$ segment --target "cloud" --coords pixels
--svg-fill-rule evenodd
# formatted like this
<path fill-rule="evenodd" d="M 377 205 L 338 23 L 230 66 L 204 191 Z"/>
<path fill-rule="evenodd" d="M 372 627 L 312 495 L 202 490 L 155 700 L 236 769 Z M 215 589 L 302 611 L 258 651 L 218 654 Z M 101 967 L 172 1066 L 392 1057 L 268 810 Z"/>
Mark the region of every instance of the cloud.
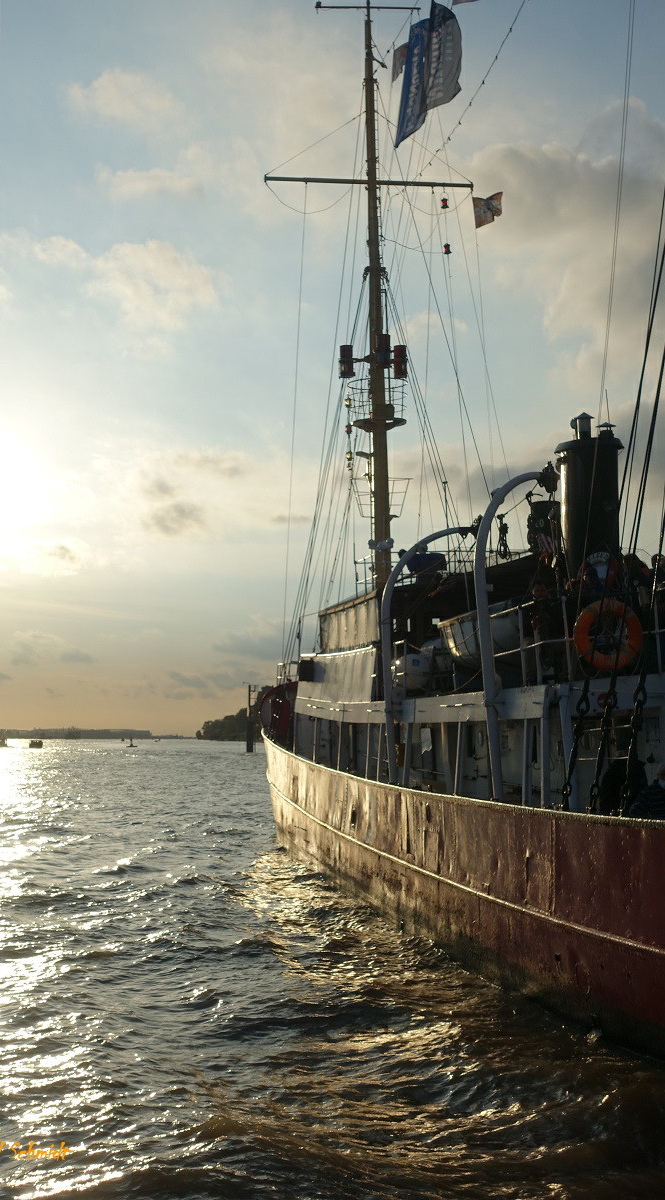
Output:
<path fill-rule="evenodd" d="M 281 654 L 282 622 L 268 619 L 261 620 L 254 618 L 256 624 L 249 628 L 241 629 L 214 643 L 213 651 L 227 659 L 232 655 L 233 661 L 259 661 L 268 660 L 271 664 L 275 663 Z"/>
<path fill-rule="evenodd" d="M 67 542 L 32 540 L 30 536 L 23 536 L 23 555 L 17 559 L 17 564 L 24 573 L 32 575 L 59 578 L 80 574 L 87 568 L 97 568 L 104 565 L 108 560 L 108 548 L 97 548 L 80 538 L 69 535 Z M 73 519 L 70 514 L 65 515 L 64 508 L 52 512 L 52 523 L 57 526 L 65 521 L 70 528 L 74 525 L 80 525 L 80 514 Z"/>
<path fill-rule="evenodd" d="M 92 664 L 95 660 L 92 656 L 81 650 L 72 649 L 67 651 L 60 655 L 60 661 L 65 662 L 88 664 Z"/>
<path fill-rule="evenodd" d="M 52 270 L 65 269 L 81 276 L 83 295 L 111 302 L 116 306 L 125 325 L 141 334 L 143 345 L 162 353 L 165 347 L 164 336 L 184 330 L 191 315 L 197 309 L 208 309 L 217 305 L 220 289 L 228 285 L 227 277 L 202 265 L 189 253 L 179 251 L 170 243 L 153 239 L 140 243 L 117 243 L 98 256 L 93 256 L 72 239 L 56 236 L 34 240 L 24 229 L 0 236 L 0 242 L 7 258 L 12 253 L 21 260 L 27 257 Z"/>
<path fill-rule="evenodd" d="M 175 488 L 172 482 L 160 476 L 157 476 L 146 482 L 144 490 L 149 497 L 162 500 L 166 497 L 172 497 L 175 493 Z"/>
<path fill-rule="evenodd" d="M 202 87 L 208 86 L 208 99 L 220 127 L 209 141 L 188 141 L 192 125 L 181 103 L 161 82 L 147 74 L 118 67 L 104 71 L 90 83 L 79 81 L 68 88 L 69 103 L 81 116 L 125 127 L 144 135 L 165 134 L 180 141 L 179 152 L 169 161 L 138 165 L 124 162 L 119 169 L 107 162 L 96 167 L 96 184 L 115 205 L 167 199 L 190 202 L 209 194 L 222 196 L 268 225 L 282 221 L 286 212 L 266 187 L 258 186 L 268 163 L 290 156 L 296 147 L 320 142 L 321 130 L 339 125 L 340 111 L 356 121 L 355 98 L 361 95 L 353 64 L 341 70 L 335 54 L 321 60 L 321 27 L 317 24 L 309 33 L 287 13 L 265 14 L 252 35 L 252 57 L 263 64 L 247 91 L 246 30 L 235 30 L 225 22 L 224 36 L 204 53 Z M 212 304 L 209 279 L 200 275 L 194 282 L 198 299 L 183 297 L 181 275 L 174 303 L 167 304 L 153 273 L 145 279 L 145 264 L 139 281 L 116 250 L 90 264 L 93 276 L 88 294 L 111 297 L 119 306 L 125 323 L 142 333 L 139 341 L 130 348 L 136 356 L 162 358 L 170 349 L 163 335 L 180 329 L 193 308 Z M 325 150 L 326 165 L 312 157 L 319 149 L 307 154 L 307 172 L 333 174 L 347 170 L 355 139 L 355 126 L 328 140 Z M 251 139 L 239 136 L 235 110 L 238 94 L 243 94 L 244 125 L 258 131 Z M 285 193 L 293 203 L 293 188 L 280 184 Z M 331 202 L 339 199 L 339 189 L 334 189 Z M 284 72 L 284 61 L 291 64 L 288 74 Z M 177 297 L 184 299 L 184 310 L 179 307 Z"/>
<path fill-rule="evenodd" d="M 143 527 L 171 538 L 207 529 L 213 508 L 220 514 L 223 507 L 222 495 L 211 491 L 207 478 L 211 476 L 221 482 L 245 481 L 250 482 L 256 478 L 256 465 L 246 454 L 220 450 L 207 451 L 190 450 L 177 452 L 157 461 L 154 471 L 146 474 L 142 467 L 143 477 L 139 485 L 140 492 L 148 501 L 149 507 L 141 518 Z"/>
<path fill-rule="evenodd" d="M 310 29 L 287 12 L 263 13 L 261 21 L 252 31 L 252 61 L 261 63 L 261 71 L 254 72 L 251 89 L 247 88 L 247 64 L 246 35 L 229 30 L 203 57 L 204 68 L 216 89 L 222 80 L 228 99 L 222 110 L 232 117 L 221 141 L 227 157 L 221 160 L 217 151 L 198 150 L 199 168 L 223 193 L 241 202 L 245 213 L 268 225 L 281 221 L 285 211 L 267 188 L 256 187 L 270 166 L 290 159 L 286 174 L 345 175 L 353 158 L 362 94 L 354 60 L 346 51 L 341 34 L 323 33 L 319 23 Z M 251 139 L 239 136 L 234 103 L 237 95 L 243 94 L 243 128 L 255 130 Z M 303 191 L 288 184 L 270 185 L 288 197 L 287 203 L 299 208 Z M 316 191 L 319 198 L 325 194 L 324 205 L 340 199 L 340 188 Z M 321 53 L 326 37 L 337 40 L 326 55 Z M 322 146 L 321 130 L 338 130 L 341 124 L 341 131 L 326 138 Z M 303 147 L 311 148 L 294 158 L 294 152 Z"/>
<path fill-rule="evenodd" d="M 76 554 L 67 545 L 62 544 L 50 547 L 46 550 L 46 554 L 51 557 L 66 565 L 76 566 L 79 560 Z"/>
<path fill-rule="evenodd" d="M 36 632 L 18 632 L 13 636 L 16 648 L 11 658 L 12 665 L 33 665 L 41 659 L 54 656 L 62 644 L 62 639 L 48 634 Z"/>
<path fill-rule="evenodd" d="M 303 514 L 274 514 L 270 519 L 272 524 L 281 526 L 292 525 L 309 525 L 312 519 L 311 515 Z"/>
<path fill-rule="evenodd" d="M 243 685 L 246 676 L 248 672 L 247 663 L 242 664 L 235 663 L 231 668 L 211 673 L 209 677 L 217 689 L 221 692 L 237 688 Z"/>
<path fill-rule="evenodd" d="M 252 57 L 263 66 L 254 76 L 252 89 L 247 89 L 247 56 L 245 39 L 226 36 L 204 55 L 204 67 L 214 79 L 222 78 L 233 95 L 242 86 L 245 104 L 261 134 L 261 140 L 276 153 L 293 152 L 294 133 L 297 129 L 299 146 L 321 141 L 321 130 L 338 127 L 341 113 L 353 114 L 356 96 L 360 101 L 360 89 L 355 63 L 334 53 L 321 55 L 322 31 L 319 25 L 308 29 L 291 14 L 282 12 L 267 14 L 252 34 Z M 290 64 L 285 74 L 284 63 Z M 341 48 L 341 37 L 336 48 Z"/>
<path fill-rule="evenodd" d="M 96 183 L 112 202 L 118 204 L 141 201 L 165 196 L 180 199 L 202 198 L 209 192 L 216 194 L 228 190 L 228 172 L 220 158 L 217 146 L 208 146 L 203 143 L 190 143 L 182 148 L 177 155 L 174 166 L 158 166 L 113 170 L 103 165 L 98 166 L 95 173 Z"/>
<path fill-rule="evenodd" d="M 75 270 L 83 270 L 89 267 L 93 262 L 91 256 L 77 243 L 71 239 L 56 235 L 33 243 L 32 248 L 34 256 L 37 261 L 53 267 L 63 266 Z"/>
<path fill-rule="evenodd" d="M 196 690 L 209 690 L 209 682 L 200 676 L 189 676 L 172 670 L 168 675 L 178 686 Z"/>
<path fill-rule="evenodd" d="M 217 698 L 220 688 L 213 675 L 190 675 L 177 671 L 170 671 L 168 677 L 168 681 L 164 686 L 164 697 L 170 700 L 181 701 L 188 701 L 194 698 L 212 700 Z"/>
<path fill-rule="evenodd" d="M 107 168 L 99 167 L 96 173 L 97 182 L 107 193 L 110 199 L 116 203 L 140 200 L 166 195 L 189 198 L 203 195 L 204 189 L 202 181 L 190 175 L 184 174 L 176 170 L 155 167 L 145 170 L 132 169 L 113 172 Z"/>
<path fill-rule="evenodd" d="M 206 523 L 204 511 L 200 506 L 184 501 L 174 501 L 169 504 L 161 505 L 143 518 L 143 524 L 145 528 L 154 530 L 170 538 L 181 536 L 182 534 L 205 529 Z"/>
<path fill-rule="evenodd" d="M 440 322 L 438 316 L 435 312 L 420 311 L 409 315 L 405 323 L 406 344 L 410 347 L 418 346 L 419 350 L 425 347 L 430 339 L 438 339 L 440 335 Z M 467 334 L 469 330 L 467 323 L 459 318 L 454 318 L 455 331 L 460 334 Z"/>
<path fill-rule="evenodd" d="M 630 98 L 628 106 L 628 135 L 626 143 L 626 162 L 630 170 L 646 177 L 662 175 L 662 164 L 665 159 L 665 123 L 650 115 L 644 103 L 636 98 Z M 624 109 L 622 100 L 608 106 L 601 115 L 589 123 L 583 134 L 577 149 L 578 154 L 584 155 L 594 162 L 600 162 L 608 158 L 615 158 L 620 144 Z"/>
<path fill-rule="evenodd" d="M 12 664 L 16 666 L 36 666 L 43 662 L 58 660 L 62 662 L 83 663 L 91 663 L 95 661 L 90 655 L 83 651 L 67 645 L 63 638 L 38 630 L 18 631 L 14 634 L 14 648 L 11 657 Z"/>
<path fill-rule="evenodd" d="M 138 330 L 158 330 L 169 332 L 182 331 L 193 308 L 210 308 L 218 301 L 214 274 L 191 256 L 181 253 L 168 243 L 151 240 L 143 244 L 119 243 L 93 262 L 94 277 L 86 289 L 90 295 L 109 298 L 117 304 L 127 324 Z"/>
<path fill-rule="evenodd" d="M 145 74 L 114 68 L 104 72 L 87 86 L 80 83 L 72 84 L 68 90 L 68 97 L 73 108 L 83 115 L 95 117 L 103 121 L 123 125 L 143 134 L 160 133 L 181 127 L 185 116 L 183 107 L 164 86 Z"/>
<path fill-rule="evenodd" d="M 255 466 L 247 454 L 235 451 L 231 452 L 219 449 L 210 451 L 187 451 L 179 453 L 176 458 L 176 464 L 198 472 L 207 472 L 227 478 L 238 478 L 250 474 L 255 470 Z"/>
<path fill-rule="evenodd" d="M 133 470 L 129 468 L 126 474 L 126 495 L 123 501 L 144 529 L 174 538 L 203 530 L 211 536 L 223 534 L 230 544 L 244 541 L 248 529 L 267 531 L 286 522 L 285 512 L 288 504 L 289 475 L 284 456 L 271 447 L 252 453 L 213 447 L 201 450 L 193 449 L 140 453 Z M 293 495 L 294 511 L 293 526 L 308 526 L 312 519 L 305 510 L 315 484 L 315 466 L 310 464 L 299 472 Z M 266 505 L 266 496 L 270 496 L 272 502 Z"/>
<path fill-rule="evenodd" d="M 151 506 L 142 518 L 143 527 L 170 538 L 178 537 L 196 530 L 203 530 L 206 526 L 205 510 L 201 504 L 195 503 L 185 497 L 181 480 L 167 478 L 165 474 L 160 472 L 148 478 L 143 482 L 141 490 L 148 500 Z"/>
<path fill-rule="evenodd" d="M 559 350 L 558 385 L 580 395 L 597 395 L 606 332 L 617 183 L 617 161 L 606 158 L 596 163 L 559 145 L 523 146 L 494 146 L 477 156 L 470 169 L 475 178 L 490 181 L 500 179 L 504 192 L 504 216 L 493 225 L 482 245 L 501 289 L 538 302 L 542 310 L 544 327 L 550 340 Z M 627 171 L 624 176 L 620 235 L 614 287 L 610 364 L 617 373 L 617 390 L 636 375 L 653 270 L 661 186 L 641 173 Z"/>
<path fill-rule="evenodd" d="M 14 635 L 14 650 L 11 656 L 12 664 L 18 666 L 32 666 L 45 659 L 51 659 L 59 656 L 64 650 L 65 644 L 62 638 L 37 630 L 30 631 L 17 631 Z"/>
<path fill-rule="evenodd" d="M 97 184 L 115 204 L 135 202 L 162 196 L 190 199 L 210 193 L 227 196 L 267 225 L 281 220 L 285 212 L 266 188 L 256 186 L 268 163 L 291 157 L 295 146 L 308 146 L 307 174 L 345 173 L 354 147 L 360 90 L 356 71 L 346 55 L 321 57 L 321 26 L 308 31 L 282 10 L 279 14 L 263 14 L 260 24 L 252 30 L 252 59 L 262 65 L 254 75 L 251 89 L 247 89 L 247 29 L 234 29 L 225 21 L 223 37 L 203 54 L 204 83 L 209 87 L 209 106 L 217 112 L 219 127 L 216 140 L 186 142 L 192 125 L 178 100 L 160 83 L 146 74 L 116 69 L 106 71 L 87 86 L 77 82 L 69 88 L 69 102 L 81 114 L 146 134 L 179 137 L 182 145 L 174 163 L 116 170 L 106 165 L 97 167 Z M 324 150 L 317 147 L 323 130 L 340 126 L 340 113 L 347 114 L 354 126 L 327 140 Z M 257 130 L 251 139 L 239 136 L 236 114 L 238 97 L 243 96 L 243 127 Z"/>

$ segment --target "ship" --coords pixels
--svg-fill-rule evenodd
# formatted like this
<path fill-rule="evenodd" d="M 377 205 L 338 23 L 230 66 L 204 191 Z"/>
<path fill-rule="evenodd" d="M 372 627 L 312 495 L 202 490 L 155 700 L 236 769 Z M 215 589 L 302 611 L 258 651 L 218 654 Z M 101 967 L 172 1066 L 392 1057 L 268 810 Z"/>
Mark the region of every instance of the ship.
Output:
<path fill-rule="evenodd" d="M 550 457 L 493 489 L 484 512 L 465 524 L 441 511 L 440 527 L 398 552 L 391 535 L 394 501 L 388 472 L 387 437 L 402 424 L 401 389 L 411 367 L 406 343 L 391 343 L 387 273 L 381 258 L 381 194 L 394 182 L 380 177 L 376 140 L 376 58 L 372 37 L 372 5 L 363 3 L 366 166 L 360 177 L 337 182 L 362 185 L 367 197 L 367 342 L 340 346 L 338 371 L 349 436 L 366 436 L 365 462 L 371 463 L 371 570 L 352 595 L 319 610 L 316 647 L 305 652 L 297 619 L 293 656 L 280 665 L 276 684 L 262 696 L 260 712 L 278 843 L 384 913 L 401 929 L 431 938 L 457 961 L 624 1045 L 662 1056 L 665 1051 L 665 821 L 630 812 L 658 775 L 665 736 L 665 574 L 662 527 L 649 556 L 638 553 L 638 521 L 624 540 L 625 463 L 635 460 L 635 425 L 621 439 L 613 423 L 575 412 Z M 526 545 L 514 553 L 507 548 L 505 510 L 517 497 L 527 504 Z M 451 11 L 433 3 L 428 22 L 450 21 Z M 646 451 L 640 450 L 648 463 L 658 405 L 655 396 Z"/>

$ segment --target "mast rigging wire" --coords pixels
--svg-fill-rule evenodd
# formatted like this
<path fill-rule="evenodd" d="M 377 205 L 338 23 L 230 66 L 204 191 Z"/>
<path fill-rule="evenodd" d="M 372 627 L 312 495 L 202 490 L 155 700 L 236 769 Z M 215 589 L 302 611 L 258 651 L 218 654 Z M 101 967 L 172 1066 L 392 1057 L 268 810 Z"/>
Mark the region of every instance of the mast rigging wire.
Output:
<path fill-rule="evenodd" d="M 410 200 L 407 192 L 401 193 L 403 202 L 402 212 L 406 209 L 411 217 L 412 226 L 418 241 L 418 249 L 424 263 L 429 283 L 429 294 L 433 296 L 437 310 L 441 327 L 450 357 L 458 390 L 458 401 L 460 405 L 460 420 L 463 421 L 462 412 L 466 417 L 484 484 L 489 495 L 490 491 L 463 391 L 457 365 L 456 355 L 445 327 L 434 288 L 432 271 L 427 262 L 424 246 L 414 215 L 416 207 Z M 391 145 L 391 154 L 392 158 L 391 169 L 392 174 L 399 173 L 404 178 L 399 160 L 394 149 Z M 440 234 L 440 223 L 436 223 L 439 234 L 440 253 L 443 260 L 447 257 L 444 251 Z M 388 122 L 385 106 L 379 93 L 384 119 Z M 464 454 L 466 463 L 466 441 L 462 427 L 462 437 L 464 445 Z M 481 337 L 486 371 L 487 366 L 484 343 Z M 470 287 L 473 297 L 473 290 L 470 283 L 470 275 L 467 262 L 466 264 Z M 451 323 L 451 337 L 454 338 L 454 327 Z M 450 291 L 448 287 L 449 306 L 450 308 Z M 423 174 L 421 169 L 415 175 Z M 458 215 L 458 226 L 461 230 Z M 471 507 L 469 511 L 471 516 Z"/>
<path fill-rule="evenodd" d="M 625 69 L 619 161 L 615 207 L 614 226 L 605 335 L 599 394 L 598 417 L 602 417 L 602 405 L 604 396 L 615 283 L 623 186 L 625 170 L 626 141 L 628 120 L 635 13 L 635 0 L 629 0 L 629 14 Z"/>
<path fill-rule="evenodd" d="M 664 237 L 665 223 L 665 187 L 661 199 L 661 208 L 657 247 L 654 263 L 650 301 L 642 366 L 629 438 L 629 443 L 620 496 L 621 501 L 625 489 L 629 485 L 636 444 L 636 438 L 647 359 L 655 320 L 657 301 L 663 268 L 662 250 Z"/>
<path fill-rule="evenodd" d="M 296 328 L 295 363 L 293 392 L 291 438 L 286 539 L 285 557 L 282 635 L 283 653 L 286 635 L 286 619 L 291 531 L 295 441 L 299 373 L 303 283 L 307 200 L 307 184 L 305 184 L 305 200 L 302 223 L 298 297 L 298 314 Z"/>
<path fill-rule="evenodd" d="M 356 114 L 343 123 L 335 129 L 325 134 L 320 138 L 316 140 L 308 146 L 303 148 L 282 162 L 273 167 L 267 173 L 268 177 L 273 174 L 317 146 L 333 136 L 349 125 L 359 120 L 359 114 Z"/>
<path fill-rule="evenodd" d="M 336 421 L 330 421 L 334 358 L 329 375 L 328 393 L 323 425 L 323 436 L 318 476 L 315 506 L 294 605 L 291 626 L 286 642 L 283 658 L 287 672 L 289 662 L 293 659 L 296 644 L 300 641 L 302 634 L 302 625 L 306 611 L 314 562 L 314 550 L 323 508 L 323 500 L 327 487 L 338 430 Z M 349 189 L 349 205 L 338 296 L 335 329 L 335 342 L 338 334 L 349 251 L 349 235 L 354 189 Z M 341 406 L 342 392 L 340 388 L 335 409 L 336 415 Z M 353 165 L 356 170 L 360 140 L 359 136 L 356 141 L 356 160 Z"/>
<path fill-rule="evenodd" d="M 473 429 L 457 368 L 454 348 L 448 335 L 434 286 L 432 274 L 428 266 L 426 256 L 420 247 L 430 289 L 438 316 L 440 325 L 448 351 L 451 363 L 459 391 L 460 402 L 466 417 L 484 484 L 489 496 L 490 491 L 478 446 Z M 417 227 L 414 221 L 414 228 L 419 238 Z"/>
<path fill-rule="evenodd" d="M 663 236 L 665 216 L 665 188 L 662 199 L 656 258 L 654 262 L 654 269 L 643 359 L 629 438 L 626 460 L 618 503 L 622 505 L 625 491 L 626 499 L 624 507 L 624 525 L 622 533 L 622 542 L 625 532 L 628 509 L 628 501 L 637 446 L 637 439 L 642 397 L 650 348 L 665 265 L 665 241 Z M 638 535 L 645 495 L 646 481 L 643 470 L 637 497 L 631 539 L 631 544 L 637 545 Z M 655 415 L 658 399 L 657 392 L 644 461 L 650 459 L 655 431 Z"/>
<path fill-rule="evenodd" d="M 327 212 L 339 205 L 352 189 L 350 188 L 342 192 L 340 196 L 334 200 L 331 204 L 315 210 L 311 210 L 308 215 L 312 216 Z M 271 192 L 282 206 L 301 215 L 306 215 L 304 209 L 299 209 L 283 200 L 272 186 L 266 178 L 266 185 Z"/>

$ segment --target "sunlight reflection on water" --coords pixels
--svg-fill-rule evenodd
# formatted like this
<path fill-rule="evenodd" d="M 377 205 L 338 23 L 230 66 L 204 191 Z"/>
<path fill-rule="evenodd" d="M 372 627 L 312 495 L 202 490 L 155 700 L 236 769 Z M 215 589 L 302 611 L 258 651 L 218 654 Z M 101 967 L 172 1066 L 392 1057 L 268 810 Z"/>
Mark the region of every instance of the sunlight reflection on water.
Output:
<path fill-rule="evenodd" d="M 661 1129 L 665 1115 L 665 1074 L 661 1067 L 586 1041 L 574 1030 L 463 972 L 430 944 L 407 938 L 275 848 L 261 753 L 246 757 L 241 747 L 177 743 L 142 744 L 128 756 L 119 745 L 60 743 L 35 751 L 10 749 L 0 771 L 12 801 L 0 810 L 5 872 L 0 898 L 0 1043 L 6 1099 L 0 1140 L 40 1149 L 67 1144 L 64 1159 L 16 1159 L 0 1150 L 0 1176 L 16 1198 L 85 1194 L 93 1200 L 175 1196 L 325 1200 L 440 1200 L 441 1196 L 471 1200 L 653 1200 L 654 1179 L 665 1182 Z"/>

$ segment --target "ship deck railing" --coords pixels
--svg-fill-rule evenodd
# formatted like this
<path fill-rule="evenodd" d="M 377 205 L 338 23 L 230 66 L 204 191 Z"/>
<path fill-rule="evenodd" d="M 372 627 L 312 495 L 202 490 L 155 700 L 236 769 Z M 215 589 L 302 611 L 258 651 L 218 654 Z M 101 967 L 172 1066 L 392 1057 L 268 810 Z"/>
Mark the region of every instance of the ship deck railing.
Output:
<path fill-rule="evenodd" d="M 495 661 L 504 661 L 514 666 L 516 653 L 519 654 L 521 682 L 523 687 L 535 683 L 540 684 L 556 676 L 572 679 L 577 665 L 577 657 L 566 597 L 561 596 L 557 607 L 561 613 L 562 632 L 553 637 L 542 638 L 535 630 L 532 636 L 525 628 L 525 615 L 535 610 L 537 605 L 533 601 L 505 609 L 500 613 L 490 614 L 490 620 L 515 616 L 518 632 L 518 646 L 507 650 L 494 650 Z"/>
<path fill-rule="evenodd" d="M 525 628 L 525 614 L 537 607 L 534 602 L 520 603 L 490 615 L 491 622 L 514 615 L 518 631 L 518 645 L 509 649 L 494 651 L 494 658 L 499 666 L 502 662 L 514 667 L 519 654 L 521 685 L 526 686 L 532 684 L 579 677 L 582 673 L 566 596 L 559 597 L 562 631 L 553 637 L 541 638 L 535 630 L 532 637 Z M 658 605 L 653 606 L 653 628 L 645 630 L 641 656 L 652 662 L 654 671 L 662 673 L 665 648 L 665 631 L 659 616 Z"/>
<path fill-rule="evenodd" d="M 553 637 L 542 637 L 536 629 L 532 631 L 530 615 L 537 606 L 533 601 L 517 602 L 489 615 L 491 623 L 513 620 L 515 632 L 514 644 L 501 649 L 493 637 L 494 661 L 504 687 L 571 681 L 582 678 L 587 674 L 609 674 L 608 670 L 595 670 L 581 661 L 574 639 L 574 620 L 571 616 L 568 597 L 562 596 L 552 603 L 552 612 L 561 628 Z M 434 694 L 444 691 L 467 691 L 474 685 L 482 687 L 476 629 L 470 626 L 470 632 L 464 643 L 465 653 L 452 657 L 452 666 L 442 669 L 437 655 L 433 654 L 428 684 L 416 691 Z M 665 626 L 657 606 L 653 606 L 652 629 L 645 629 L 640 656 L 619 673 L 635 672 L 646 659 L 649 672 L 662 672 L 665 655 Z M 408 652 L 418 652 L 418 646 L 403 638 L 393 643 L 394 683 L 402 684 L 405 694 L 413 694 L 404 676 L 395 666 L 400 660 L 405 664 Z"/>
<path fill-rule="evenodd" d="M 446 549 L 443 553 L 448 563 L 445 570 L 420 571 L 412 573 L 404 572 L 399 578 L 399 589 L 417 586 L 421 586 L 425 583 L 433 584 L 437 576 L 439 582 L 458 576 L 467 576 L 472 580 L 474 567 L 473 554 L 459 549 Z M 375 564 L 373 554 L 354 559 L 355 577 L 355 598 L 365 595 L 375 589 Z M 488 556 L 488 567 L 498 566 L 505 561 L 494 552 Z M 400 552 L 392 551 L 391 556 L 391 569 L 399 560 Z M 517 551 L 516 558 L 528 552 Z"/>

